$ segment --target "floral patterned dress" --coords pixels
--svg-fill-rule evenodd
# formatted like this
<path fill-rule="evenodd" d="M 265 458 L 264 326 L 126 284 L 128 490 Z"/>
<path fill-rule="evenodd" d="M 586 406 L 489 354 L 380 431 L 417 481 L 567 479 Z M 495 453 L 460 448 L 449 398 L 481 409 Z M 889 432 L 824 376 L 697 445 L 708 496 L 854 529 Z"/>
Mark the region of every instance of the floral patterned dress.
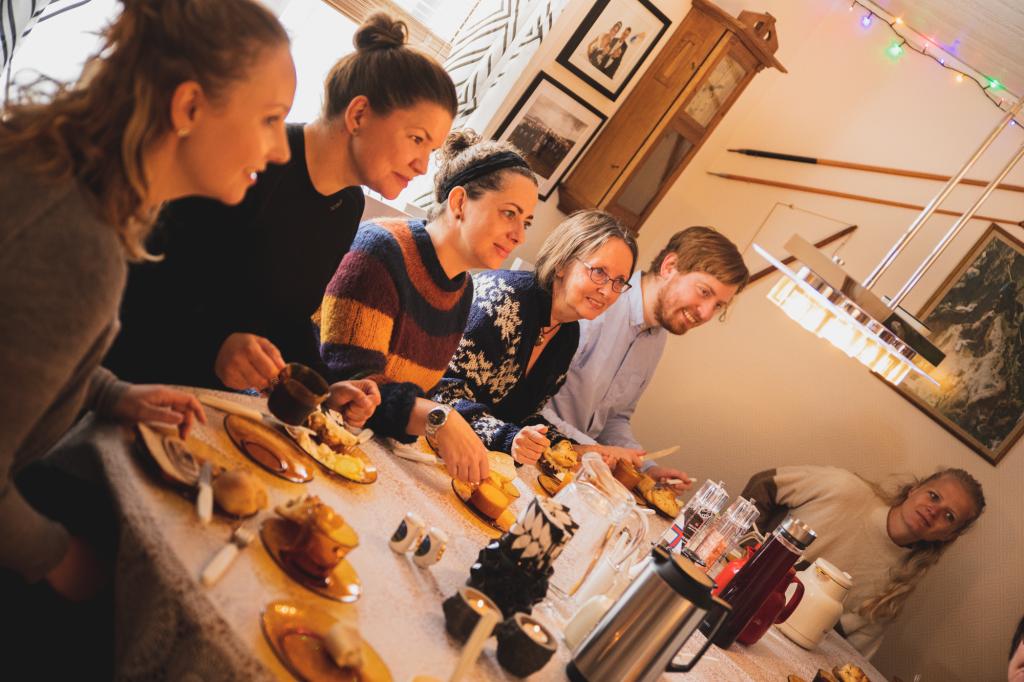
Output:
<path fill-rule="evenodd" d="M 540 286 L 533 272 L 495 270 L 479 273 L 473 277 L 473 300 L 466 329 L 445 374 L 433 396 L 434 400 L 451 405 L 462 415 L 489 449 L 510 453 L 514 437 L 525 425 L 544 424 L 549 426 L 547 436 L 553 442 L 565 438 L 538 413 L 562 385 L 579 341 L 579 325 L 575 322 L 563 324 L 553 336 L 528 373 L 526 368 L 543 326 L 549 325 L 551 312 L 551 294 Z"/>

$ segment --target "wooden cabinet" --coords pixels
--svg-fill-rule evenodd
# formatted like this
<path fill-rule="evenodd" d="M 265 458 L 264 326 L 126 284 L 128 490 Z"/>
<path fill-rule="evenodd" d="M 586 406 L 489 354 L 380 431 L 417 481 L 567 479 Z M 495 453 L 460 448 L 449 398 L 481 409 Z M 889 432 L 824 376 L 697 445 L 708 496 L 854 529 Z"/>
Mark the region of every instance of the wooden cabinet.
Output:
<path fill-rule="evenodd" d="M 778 48 L 773 16 L 744 11 L 736 19 L 706 0 L 694 0 L 691 9 L 629 95 L 559 188 L 559 209 L 565 212 L 595 207 L 607 210 L 636 231 L 647 217 L 755 75 L 767 65 L 786 71 L 773 55 Z"/>

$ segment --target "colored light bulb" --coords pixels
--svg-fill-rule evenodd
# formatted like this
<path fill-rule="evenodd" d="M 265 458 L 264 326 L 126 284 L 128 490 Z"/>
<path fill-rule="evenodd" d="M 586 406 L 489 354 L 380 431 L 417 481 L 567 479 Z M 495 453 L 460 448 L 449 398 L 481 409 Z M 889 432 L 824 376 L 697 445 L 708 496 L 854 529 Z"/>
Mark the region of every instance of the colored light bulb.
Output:
<path fill-rule="evenodd" d="M 890 56 L 894 58 L 900 57 L 903 53 L 903 49 L 902 45 L 897 43 L 893 43 L 888 49 L 887 51 Z"/>
<path fill-rule="evenodd" d="M 873 18 L 873 14 L 869 12 L 862 17 L 860 21 L 862 27 L 866 28 L 870 26 Z"/>

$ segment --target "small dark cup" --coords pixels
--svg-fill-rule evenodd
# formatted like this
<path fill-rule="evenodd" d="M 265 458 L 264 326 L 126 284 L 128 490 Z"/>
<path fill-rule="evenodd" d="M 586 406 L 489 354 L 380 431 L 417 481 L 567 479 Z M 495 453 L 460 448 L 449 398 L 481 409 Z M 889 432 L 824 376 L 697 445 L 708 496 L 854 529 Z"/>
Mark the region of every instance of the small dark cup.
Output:
<path fill-rule="evenodd" d="M 518 613 L 497 626 L 495 632 L 497 639 L 497 659 L 501 666 L 517 677 L 526 677 L 538 671 L 548 663 L 558 646 L 556 638 L 542 624 L 522 613 Z"/>
<path fill-rule="evenodd" d="M 480 609 L 490 608 L 499 613 L 498 608 L 487 595 L 471 587 L 462 587 L 456 593 L 445 600 L 442 606 L 444 612 L 447 632 L 455 639 L 461 643 L 465 643 L 475 627 L 481 616 Z"/>
<path fill-rule="evenodd" d="M 284 367 L 271 387 L 268 399 L 268 408 L 272 415 L 284 423 L 295 426 L 303 425 L 308 417 L 329 396 L 329 384 L 316 371 L 297 363 L 290 363 Z"/>

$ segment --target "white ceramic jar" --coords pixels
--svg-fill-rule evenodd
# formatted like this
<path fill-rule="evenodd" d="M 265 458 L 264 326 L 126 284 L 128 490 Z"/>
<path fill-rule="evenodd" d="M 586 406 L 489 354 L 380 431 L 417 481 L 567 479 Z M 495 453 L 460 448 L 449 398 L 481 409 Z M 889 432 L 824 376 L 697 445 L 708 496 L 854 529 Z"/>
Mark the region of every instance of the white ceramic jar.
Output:
<path fill-rule="evenodd" d="M 853 583 L 852 577 L 823 558 L 818 558 L 812 565 L 797 574 L 805 587 L 804 596 L 798 607 L 785 622 L 775 626 L 787 637 L 805 649 L 814 649 L 839 619 L 844 610 L 843 603 Z"/>

